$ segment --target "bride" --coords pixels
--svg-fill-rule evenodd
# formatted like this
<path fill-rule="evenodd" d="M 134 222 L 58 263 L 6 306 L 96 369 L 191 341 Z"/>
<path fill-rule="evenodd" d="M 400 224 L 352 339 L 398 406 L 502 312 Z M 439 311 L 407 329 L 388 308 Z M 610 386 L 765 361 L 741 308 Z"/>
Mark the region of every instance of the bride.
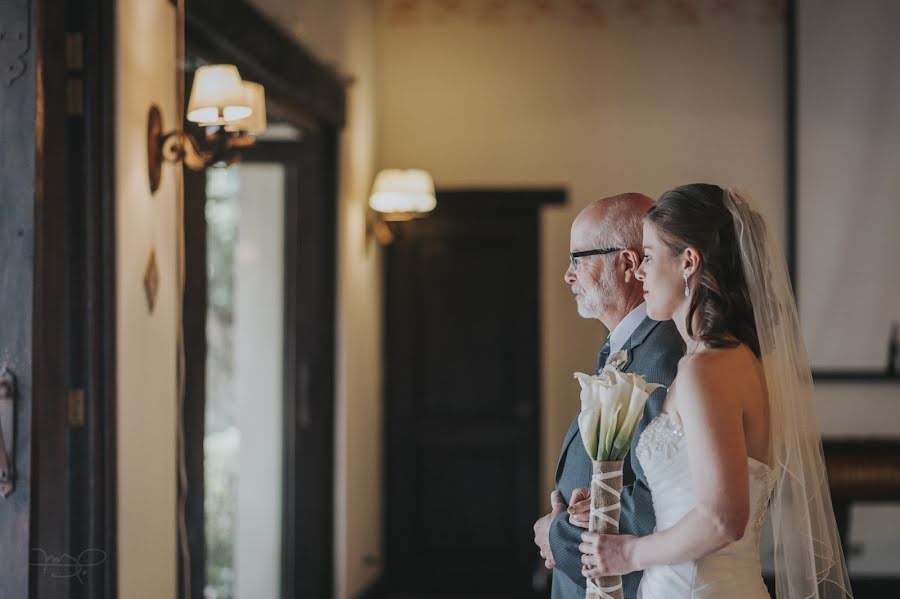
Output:
<path fill-rule="evenodd" d="M 779 599 L 852 597 L 833 514 L 817 425 L 810 372 L 784 260 L 768 235 L 762 217 L 736 192 L 708 184 L 691 184 L 666 191 L 644 220 L 644 258 L 636 276 L 642 281 L 649 316 L 657 320 L 673 319 L 688 347 L 659 415 L 642 433 L 635 452 L 647 476 L 656 516 L 656 533 L 643 537 L 584 532 L 581 547 L 584 576 L 591 579 L 643 570 L 638 599 L 769 598 L 760 567 L 760 535 L 768 510 L 775 542 L 776 593 Z"/>

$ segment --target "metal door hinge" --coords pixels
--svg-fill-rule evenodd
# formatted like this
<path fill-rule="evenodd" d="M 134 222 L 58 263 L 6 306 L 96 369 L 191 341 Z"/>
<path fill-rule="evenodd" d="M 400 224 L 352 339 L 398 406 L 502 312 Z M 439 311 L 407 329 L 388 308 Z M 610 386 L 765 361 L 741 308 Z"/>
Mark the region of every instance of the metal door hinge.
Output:
<path fill-rule="evenodd" d="M 82 116 L 84 108 L 83 62 L 83 35 L 79 32 L 73 32 L 66 35 L 65 51 L 68 74 L 66 85 L 66 102 L 67 114 L 71 116 Z"/>
<path fill-rule="evenodd" d="M 68 70 L 81 70 L 83 67 L 83 34 L 79 32 L 66 33 L 66 65 Z"/>
<path fill-rule="evenodd" d="M 82 389 L 73 389 L 68 392 L 67 397 L 67 423 L 70 428 L 79 428 L 84 426 L 85 422 L 85 415 L 84 392 Z"/>
<path fill-rule="evenodd" d="M 79 78 L 70 77 L 66 83 L 66 92 L 67 114 L 70 116 L 83 116 L 83 81 Z"/>

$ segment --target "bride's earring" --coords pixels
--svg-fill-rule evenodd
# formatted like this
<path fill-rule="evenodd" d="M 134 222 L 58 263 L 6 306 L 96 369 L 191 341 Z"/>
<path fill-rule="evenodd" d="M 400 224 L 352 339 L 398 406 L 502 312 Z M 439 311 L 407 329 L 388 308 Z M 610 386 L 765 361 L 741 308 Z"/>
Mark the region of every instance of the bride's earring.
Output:
<path fill-rule="evenodd" d="M 685 284 L 684 293 L 685 297 L 689 297 L 690 295 L 690 291 L 688 281 L 688 274 L 684 272 L 684 278 Z"/>

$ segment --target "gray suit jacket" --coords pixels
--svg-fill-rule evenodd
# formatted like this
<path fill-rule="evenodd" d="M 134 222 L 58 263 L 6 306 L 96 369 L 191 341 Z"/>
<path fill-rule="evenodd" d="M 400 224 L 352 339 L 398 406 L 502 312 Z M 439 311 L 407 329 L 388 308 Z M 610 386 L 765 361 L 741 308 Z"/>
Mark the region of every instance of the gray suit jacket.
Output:
<path fill-rule="evenodd" d="M 678 362 L 684 353 L 684 344 L 672 321 L 655 321 L 646 317 L 622 348 L 628 350 L 630 359 L 623 370 L 641 375 L 650 382 L 669 386 L 675 377 Z M 647 424 L 660 413 L 666 389 L 658 389 L 649 398 L 623 469 L 623 492 L 621 498 L 620 533 L 641 536 L 651 534 L 655 528 L 655 518 L 650 494 L 643 471 L 635 455 L 635 448 L 640 436 Z M 569 524 L 565 511 L 556 516 L 551 525 L 549 535 L 550 545 L 556 565 L 553 572 L 552 599 L 583 599 L 585 595 L 585 580 L 581 575 L 581 554 L 578 549 L 584 529 Z M 563 443 L 556 471 L 556 487 L 568 503 L 574 488 L 590 486 L 592 467 L 579 435 L 576 414 Z M 642 572 L 636 572 L 623 577 L 624 595 L 626 599 L 634 599 Z M 598 370 L 604 365 L 598 364 Z"/>

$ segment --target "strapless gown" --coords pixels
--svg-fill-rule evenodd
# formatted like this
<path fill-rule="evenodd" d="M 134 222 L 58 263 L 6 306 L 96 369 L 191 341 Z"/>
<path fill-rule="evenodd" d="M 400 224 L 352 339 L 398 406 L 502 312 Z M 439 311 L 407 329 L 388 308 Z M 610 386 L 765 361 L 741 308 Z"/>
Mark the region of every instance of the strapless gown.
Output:
<path fill-rule="evenodd" d="M 748 456 L 751 512 L 743 537 L 712 554 L 698 560 L 668 565 L 654 566 L 644 571 L 637 595 L 638 599 L 771 599 L 762 577 L 760 559 L 760 536 L 775 482 L 774 471 L 767 465 Z M 672 527 L 696 505 L 684 433 L 668 413 L 663 412 L 644 429 L 636 448 L 636 456 L 644 470 L 651 493 L 658 531 Z"/>

